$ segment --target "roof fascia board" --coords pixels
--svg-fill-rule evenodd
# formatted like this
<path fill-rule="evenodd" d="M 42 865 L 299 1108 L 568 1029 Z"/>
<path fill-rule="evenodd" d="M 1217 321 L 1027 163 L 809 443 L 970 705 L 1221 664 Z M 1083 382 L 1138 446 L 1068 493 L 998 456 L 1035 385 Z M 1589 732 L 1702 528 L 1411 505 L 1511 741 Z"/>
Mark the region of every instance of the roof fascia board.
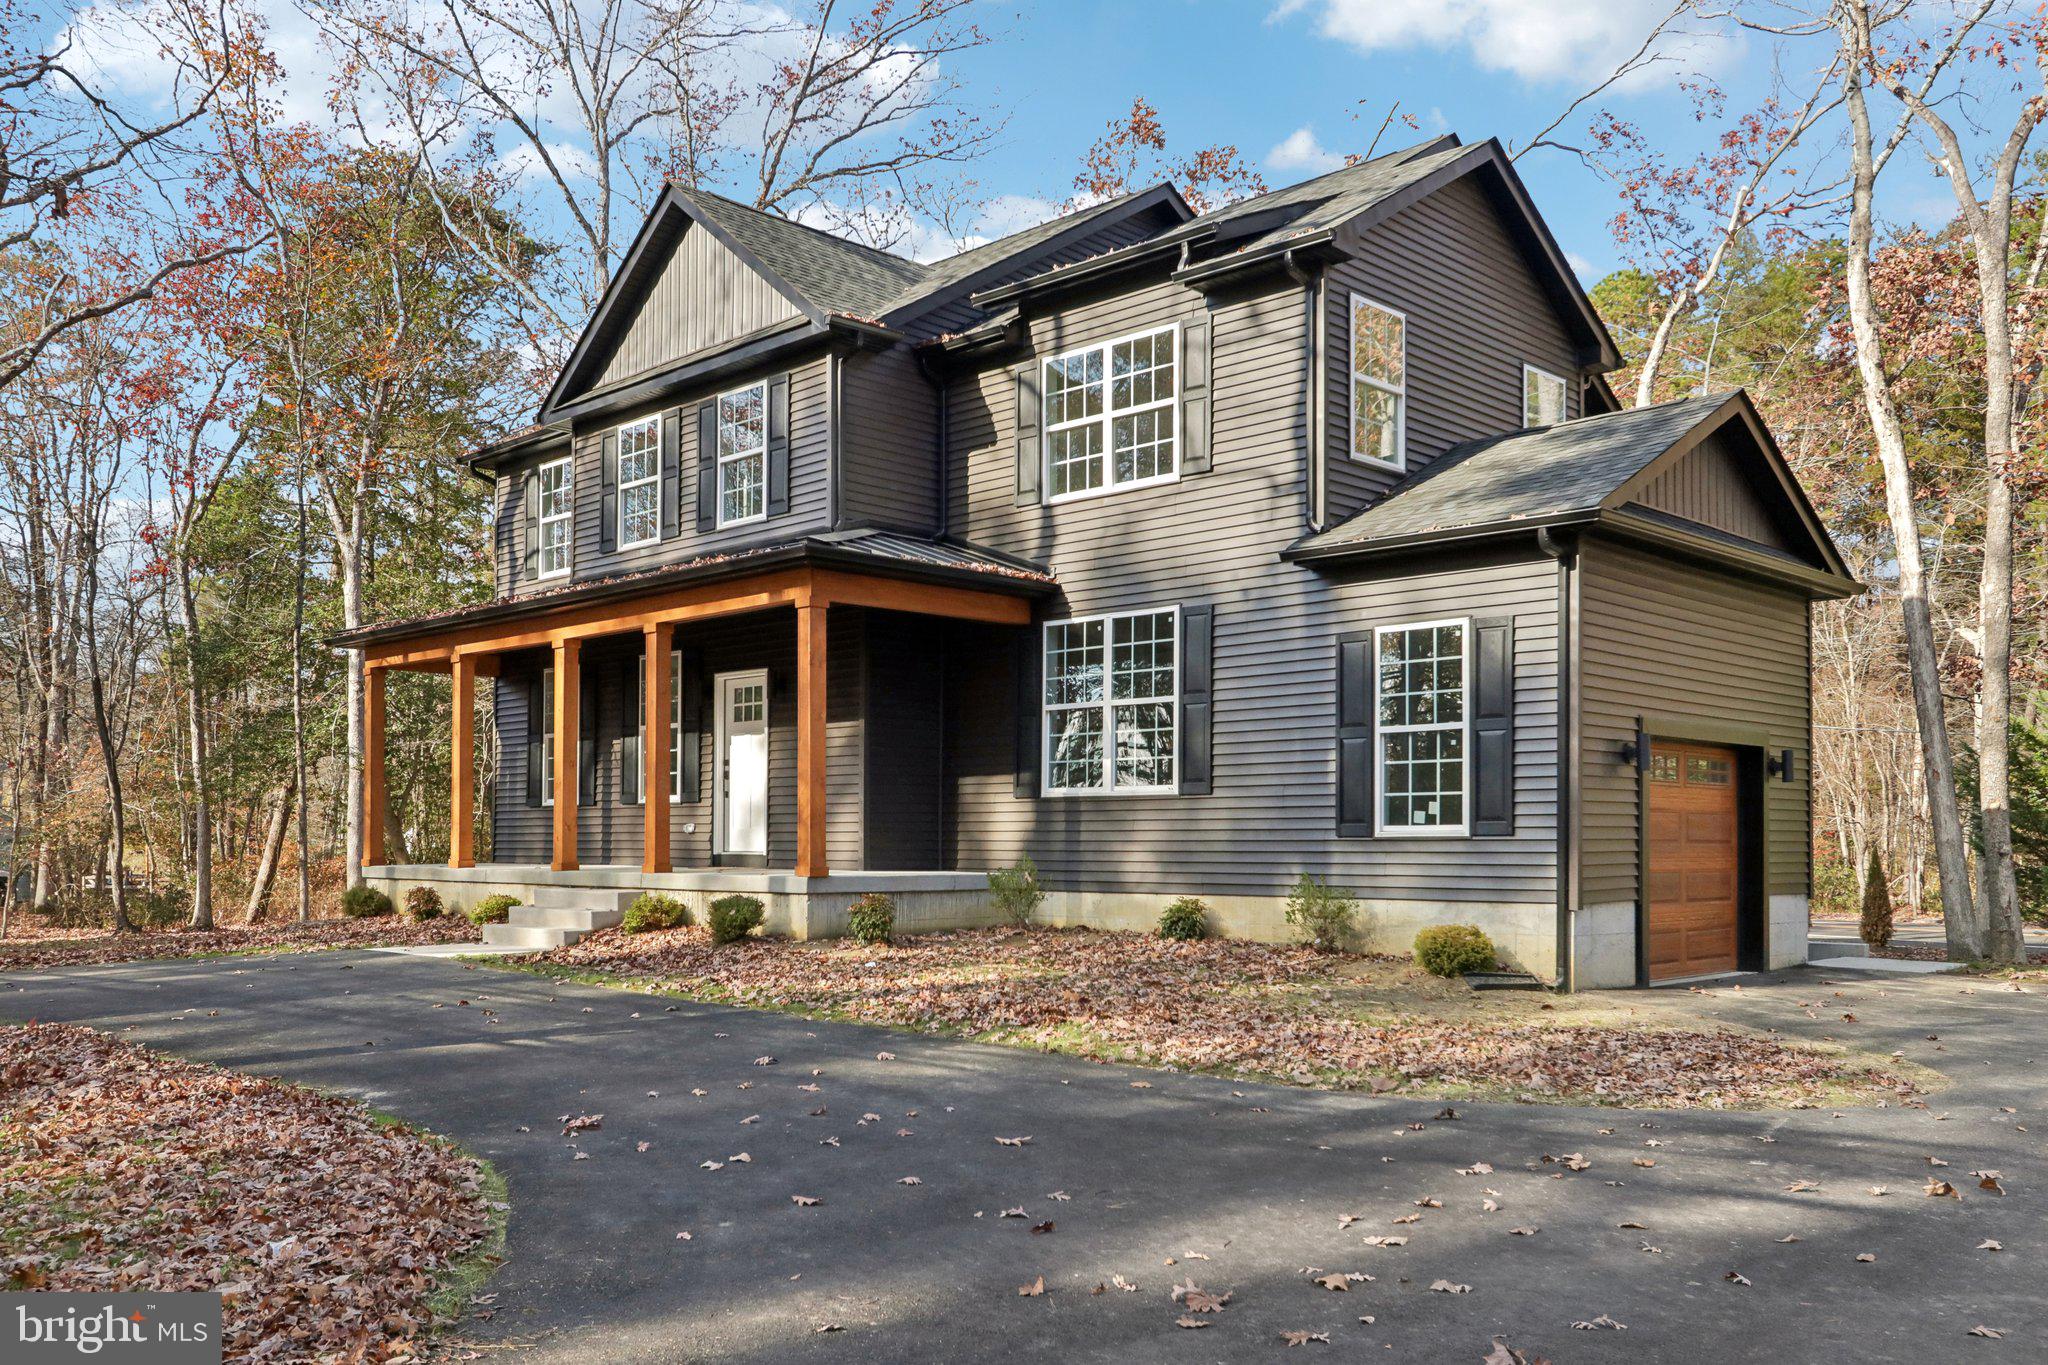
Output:
<path fill-rule="evenodd" d="M 568 445 L 572 433 L 566 427 L 531 433 L 525 436 L 481 449 L 466 458 L 465 463 L 481 477 L 489 479 L 501 464 L 525 459 L 529 455 L 547 451 L 559 445 Z"/>
<path fill-rule="evenodd" d="M 1752 551 L 1709 536 L 1693 533 L 1620 510 L 1602 510 L 1594 527 L 1596 532 L 1713 563 L 1747 576 L 1796 588 L 1815 598 L 1845 598 L 1860 595 L 1867 587 L 1852 576 L 1818 570 L 1759 551 Z"/>
<path fill-rule="evenodd" d="M 760 364 L 830 337 L 832 330 L 799 317 L 763 330 L 748 338 L 702 354 L 699 358 L 601 390 L 596 390 L 556 409 L 551 420 L 568 421 L 616 410 Z"/>
<path fill-rule="evenodd" d="M 1319 546 L 1299 542 L 1281 550 L 1281 558 L 1292 562 L 1313 563 L 1373 556 L 1426 545 L 1482 540 L 1505 535 L 1528 533 L 1543 529 L 1589 524 L 1599 518 L 1598 510 L 1588 508 L 1437 530 L 1427 530 Z"/>
<path fill-rule="evenodd" d="M 1051 295 L 1167 257 L 1177 257 L 1188 239 L 1176 239 L 1164 242 L 1150 241 L 1123 248 L 1042 274 L 998 286 L 970 296 L 970 303 L 985 311 L 994 311 L 1009 303 Z"/>

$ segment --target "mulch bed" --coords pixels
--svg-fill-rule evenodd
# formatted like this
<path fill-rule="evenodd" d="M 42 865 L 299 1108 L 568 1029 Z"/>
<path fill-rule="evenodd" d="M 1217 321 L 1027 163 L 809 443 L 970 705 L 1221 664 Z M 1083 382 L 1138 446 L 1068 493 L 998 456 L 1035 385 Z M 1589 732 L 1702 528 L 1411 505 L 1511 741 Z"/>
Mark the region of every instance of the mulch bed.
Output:
<path fill-rule="evenodd" d="M 32 1024 L 0 1030 L 0 1275 L 5 1288 L 107 1292 L 221 1290 L 226 1359 L 278 1361 L 380 1361 L 411 1355 L 442 1271 L 486 1239 L 492 1221 L 483 1168 L 442 1140 L 400 1125 L 380 1123 L 359 1103 L 171 1058 L 75 1025 Z"/>
<path fill-rule="evenodd" d="M 56 930 L 41 926 L 23 926 L 23 932 L 0 941 L 0 972 L 227 953 L 284 952 L 377 946 L 407 946 L 480 941 L 481 930 L 462 916 L 448 916 L 421 923 L 395 917 L 267 923 L 202 931 L 179 928 L 117 934 L 110 930 Z"/>
<path fill-rule="evenodd" d="M 965 1034 L 1187 1069 L 1215 1069 L 1296 1083 L 1386 1090 L 1424 1082 L 1424 1088 L 1505 1088 L 1522 1097 L 1680 1107 L 1780 1102 L 1816 1087 L 1849 1083 L 1904 1093 L 1911 1085 L 1889 1074 L 1850 1071 L 1841 1058 L 1749 1033 L 1436 1018 L 1420 1012 L 1367 1022 L 1348 1012 L 1360 1003 L 1338 975 L 1346 960 L 1298 948 L 1239 941 L 1170 942 L 1146 935 L 1082 930 L 981 930 L 915 936 L 888 947 L 753 940 L 714 950 L 705 931 L 692 927 L 638 935 L 608 929 L 577 944 L 518 960 L 559 971 L 624 977 L 699 998 L 875 1023 Z"/>

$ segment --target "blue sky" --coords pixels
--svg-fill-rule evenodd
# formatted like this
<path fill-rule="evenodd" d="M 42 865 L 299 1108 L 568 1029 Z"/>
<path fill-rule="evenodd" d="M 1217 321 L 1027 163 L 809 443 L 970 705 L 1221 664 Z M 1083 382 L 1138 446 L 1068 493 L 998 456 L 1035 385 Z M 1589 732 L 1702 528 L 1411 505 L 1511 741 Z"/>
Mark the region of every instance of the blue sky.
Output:
<path fill-rule="evenodd" d="M 1291 5 L 1249 0 L 1180 0 L 1138 5 L 1117 0 L 1064 0 L 996 22 L 1005 35 L 999 45 L 960 64 L 961 73 L 992 85 L 1015 111 L 1003 144 L 977 172 L 987 191 L 1057 199 L 1069 191 L 1074 165 L 1105 124 L 1141 94 L 1159 109 L 1172 153 L 1216 142 L 1236 143 L 1275 187 L 1318 173 L 1315 164 L 1273 154 L 1304 129 L 1329 153 L 1363 148 L 1394 99 L 1422 122 L 1420 133 L 1390 128 L 1382 147 L 1449 130 L 1469 141 L 1525 138 L 1548 122 L 1646 33 L 1665 7 L 1628 0 L 1430 0 L 1424 16 L 1401 18 L 1408 0 L 1309 0 Z M 1577 264 L 1596 280 L 1619 260 L 1606 224 L 1618 205 L 1613 190 L 1571 156 L 1540 148 L 1517 164 L 1544 215 Z M 1696 122 L 1671 69 L 1602 101 L 1678 152 L 1701 149 L 1712 132 Z M 1757 96 L 1773 55 L 1752 44 L 1695 40 L 1688 55 L 1738 95 Z M 1583 130 L 1585 110 L 1563 132 Z"/>

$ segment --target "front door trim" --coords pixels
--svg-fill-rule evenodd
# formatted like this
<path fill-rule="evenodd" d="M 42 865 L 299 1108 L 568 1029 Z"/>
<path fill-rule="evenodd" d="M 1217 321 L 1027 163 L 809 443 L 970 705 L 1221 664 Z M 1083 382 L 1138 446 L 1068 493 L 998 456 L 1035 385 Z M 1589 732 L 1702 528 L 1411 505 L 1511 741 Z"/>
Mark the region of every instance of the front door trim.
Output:
<path fill-rule="evenodd" d="M 731 865 L 765 864 L 768 823 L 769 788 L 765 754 L 769 733 L 767 711 L 769 698 L 767 669 L 725 671 L 714 676 L 712 688 L 716 710 L 714 732 L 713 852 L 716 863 Z M 732 849 L 729 813 L 731 690 L 752 684 L 761 687 L 763 746 L 761 847 L 757 849 Z"/>
<path fill-rule="evenodd" d="M 1736 960 L 1733 972 L 1757 972 L 1765 967 L 1764 824 L 1766 732 L 1757 727 L 1693 717 L 1674 717 L 1645 713 L 1637 718 L 1637 740 L 1642 758 L 1637 767 L 1637 892 L 1635 908 L 1636 984 L 1640 987 L 1664 984 L 1651 979 L 1649 968 L 1650 899 L 1650 784 L 1651 746 L 1659 742 L 1703 744 L 1729 749 L 1735 758 Z"/>

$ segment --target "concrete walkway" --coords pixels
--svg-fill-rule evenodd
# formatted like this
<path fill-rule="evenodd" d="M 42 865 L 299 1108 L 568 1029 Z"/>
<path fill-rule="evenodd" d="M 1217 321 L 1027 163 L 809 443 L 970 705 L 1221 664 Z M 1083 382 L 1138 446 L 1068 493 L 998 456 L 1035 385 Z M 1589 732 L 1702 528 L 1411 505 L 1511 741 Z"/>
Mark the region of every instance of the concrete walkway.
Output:
<path fill-rule="evenodd" d="M 588 1364 L 687 1360 L 1134 1361 L 1271 1357 L 1287 1332 L 1329 1333 L 1329 1359 L 1479 1362 L 1495 1337 L 1556 1361 L 2038 1361 L 2048 1327 L 2040 1274 L 2048 1248 L 2048 1112 L 2041 1080 L 2048 1025 L 2041 997 L 1966 979 L 1837 978 L 1811 969 L 1698 991 L 1644 992 L 1630 1001 L 1647 1024 L 1722 1019 L 1914 1058 L 1955 1078 L 1928 1106 L 1761 1113 L 1651 1112 L 1494 1105 L 1321 1093 L 1095 1065 L 1072 1059 L 554 984 L 529 976 L 401 955 L 332 952 L 289 958 L 161 962 L 0 978 L 0 1016 L 85 1021 L 147 1045 L 350 1093 L 454 1137 L 498 1164 L 512 1190 L 509 1260 L 493 1281 L 494 1315 L 469 1329 L 490 1360 Z M 1191 1331 L 1169 1291 L 1188 1279 L 1231 1300 Z M 1308 1270 L 1366 1275 L 1341 1293 L 1317 1285 Z M 603 1128 L 563 1138 L 565 1118 L 602 1113 Z M 1961 1200 L 1923 1195 L 1930 1174 L 1954 1182 Z M 2003 1198 L 1978 1189 L 1978 1170 L 2002 1171 Z M 1966 1335 L 1978 1323 L 2007 1333 L 2002 1341 Z"/>

